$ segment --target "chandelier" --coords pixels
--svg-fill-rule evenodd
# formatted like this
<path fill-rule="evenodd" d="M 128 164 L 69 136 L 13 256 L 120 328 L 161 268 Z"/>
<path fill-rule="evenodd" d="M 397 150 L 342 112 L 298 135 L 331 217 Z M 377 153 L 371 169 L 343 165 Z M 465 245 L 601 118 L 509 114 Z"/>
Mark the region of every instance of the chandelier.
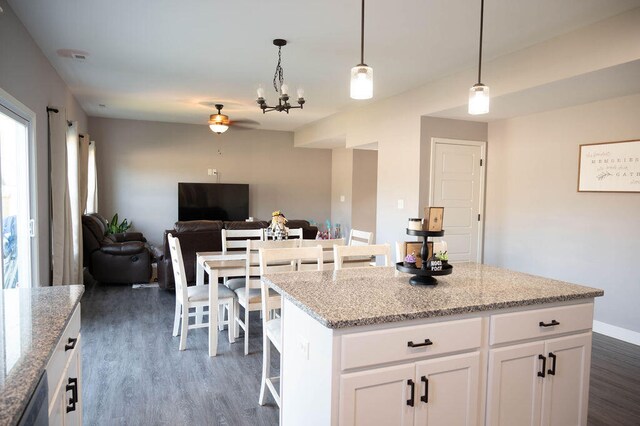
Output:
<path fill-rule="evenodd" d="M 299 88 L 297 91 L 297 102 L 300 106 L 294 106 L 289 103 L 289 87 L 284 82 L 284 71 L 281 65 L 281 48 L 287 44 L 287 41 L 283 39 L 274 39 L 273 44 L 278 47 L 278 60 L 273 80 L 273 86 L 279 97 L 278 100 L 278 104 L 270 107 L 265 99 L 265 91 L 263 87 L 259 87 L 257 91 L 258 97 L 256 101 L 264 113 L 272 111 L 286 112 L 288 114 L 290 109 L 302 109 L 305 102 L 303 89 Z"/>

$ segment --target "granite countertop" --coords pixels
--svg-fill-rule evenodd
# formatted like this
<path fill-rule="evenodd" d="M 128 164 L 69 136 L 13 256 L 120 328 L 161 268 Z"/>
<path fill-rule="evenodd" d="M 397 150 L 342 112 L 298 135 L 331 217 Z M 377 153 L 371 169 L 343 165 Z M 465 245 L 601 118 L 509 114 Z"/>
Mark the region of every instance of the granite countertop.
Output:
<path fill-rule="evenodd" d="M 263 277 L 270 286 L 328 328 L 340 328 L 460 314 L 597 297 L 605 294 L 602 290 L 474 263 L 456 263 L 451 275 L 437 277 L 439 283 L 435 286 L 413 286 L 408 283 L 411 275 L 399 272 L 392 267 L 342 269 L 338 271 L 315 271 L 289 272 L 269 274 Z"/>
<path fill-rule="evenodd" d="M 80 285 L 40 287 L 33 288 L 0 290 L 0 425 L 12 425 L 18 422 L 42 374 L 53 351 L 84 291 L 84 286 Z"/>

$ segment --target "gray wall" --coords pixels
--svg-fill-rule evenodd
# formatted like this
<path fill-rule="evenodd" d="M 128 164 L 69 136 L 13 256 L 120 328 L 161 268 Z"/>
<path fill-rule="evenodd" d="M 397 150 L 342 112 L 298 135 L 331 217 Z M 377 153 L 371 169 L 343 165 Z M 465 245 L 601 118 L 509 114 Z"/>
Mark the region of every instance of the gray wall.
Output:
<path fill-rule="evenodd" d="M 374 150 L 363 150 L 353 149 L 353 155 L 352 220 L 352 227 L 355 229 L 372 232 L 376 235 L 377 182 L 378 152 Z"/>
<path fill-rule="evenodd" d="M 430 179 L 431 143 L 432 137 L 441 138 L 483 141 L 487 141 L 487 123 L 471 121 L 440 118 L 424 116 L 421 119 L 420 144 L 420 187 L 419 192 L 420 208 L 419 212 L 422 217 L 424 208 L 429 204 Z"/>
<path fill-rule="evenodd" d="M 337 224 L 341 224 L 341 231 L 343 236 L 347 237 L 352 225 L 353 184 L 353 169 L 354 149 L 338 148 L 332 150 L 331 199 L 331 225 L 333 228 Z M 344 201 L 340 201 L 342 196 L 344 196 Z"/>
<path fill-rule="evenodd" d="M 488 151 L 485 242 L 485 262 L 512 269 L 604 289 L 606 296 L 596 299 L 595 320 L 640 333 L 640 310 L 637 305 L 640 296 L 640 193 L 577 193 L 579 144 L 636 139 L 640 139 L 640 94 L 490 123 Z"/>
<path fill-rule="evenodd" d="M 97 151 L 100 213 L 109 217 L 116 213 L 133 221 L 135 229 L 143 232 L 152 243 L 159 244 L 164 230 L 172 228 L 177 218 L 177 182 L 216 182 L 216 176 L 208 176 L 207 169 L 218 169 L 220 183 L 248 183 L 250 187 L 250 215 L 256 219 L 270 220 L 272 211 L 280 209 L 291 219 L 304 219 L 322 222 L 330 216 L 331 178 L 331 150 L 294 148 L 292 132 L 230 130 L 222 135 L 213 134 L 206 125 L 196 125 L 99 118 L 90 118 L 90 127 Z"/>
<path fill-rule="evenodd" d="M 68 120 L 78 121 L 78 129 L 83 134 L 87 129 L 87 116 L 70 92 L 68 88 L 31 37 L 5 0 L 0 0 L 4 13 L 0 14 L 0 87 L 30 109 L 36 114 L 35 134 L 36 138 L 37 200 L 37 212 L 38 218 L 37 231 L 39 242 L 38 268 L 41 281 L 32 285 L 47 285 L 49 281 L 49 221 L 48 166 L 48 132 L 46 106 L 65 107 Z"/>

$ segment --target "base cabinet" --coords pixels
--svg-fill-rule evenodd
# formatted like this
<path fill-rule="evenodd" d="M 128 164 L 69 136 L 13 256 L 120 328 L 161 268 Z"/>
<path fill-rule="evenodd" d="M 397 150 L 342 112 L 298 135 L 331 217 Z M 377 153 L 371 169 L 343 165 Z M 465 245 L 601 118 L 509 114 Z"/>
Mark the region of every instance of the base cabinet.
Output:
<path fill-rule="evenodd" d="M 478 351 L 473 353 L 439 358 L 397 366 L 372 369 L 362 372 L 343 374 L 341 378 L 340 425 L 430 425 L 453 425 L 470 426 L 478 424 L 479 388 L 479 375 L 480 355 Z"/>
<path fill-rule="evenodd" d="M 49 386 L 49 426 L 77 426 L 82 425 L 82 370 L 80 320 L 80 305 L 71 317 L 71 319 L 47 366 L 47 370 Z"/>
<path fill-rule="evenodd" d="M 545 425 L 586 425 L 591 341 L 591 332 L 490 350 L 487 399 L 487 425 Z"/>

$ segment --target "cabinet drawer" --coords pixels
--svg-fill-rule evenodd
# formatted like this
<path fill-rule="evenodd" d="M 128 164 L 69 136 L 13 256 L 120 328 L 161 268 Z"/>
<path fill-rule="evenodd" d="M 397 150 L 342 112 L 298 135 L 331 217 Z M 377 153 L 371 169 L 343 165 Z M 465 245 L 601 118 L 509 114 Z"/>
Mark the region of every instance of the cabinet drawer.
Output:
<path fill-rule="evenodd" d="M 569 332 L 591 329 L 593 320 L 593 303 L 535 310 L 495 315 L 491 316 L 490 333 L 490 341 L 491 345 L 526 339 L 541 338 Z"/>
<path fill-rule="evenodd" d="M 75 347 L 80 344 L 79 338 L 80 328 L 80 304 L 78 304 L 67 325 L 57 345 L 56 346 L 46 367 L 48 380 L 49 402 L 51 405 L 51 399 L 55 396 L 56 390 L 59 385 L 61 379 L 65 368 L 74 350 L 70 349 L 65 350 L 65 346 L 69 345 Z M 76 339 L 74 344 L 68 339 Z"/>
<path fill-rule="evenodd" d="M 410 360 L 423 357 L 476 348 L 480 347 L 481 343 L 482 320 L 478 318 L 473 319 L 443 322 L 432 324 L 402 327 L 384 330 L 359 333 L 343 336 L 342 341 L 341 366 L 342 370 L 399 361 Z M 419 345 L 411 347 L 409 342 L 413 345 Z"/>

